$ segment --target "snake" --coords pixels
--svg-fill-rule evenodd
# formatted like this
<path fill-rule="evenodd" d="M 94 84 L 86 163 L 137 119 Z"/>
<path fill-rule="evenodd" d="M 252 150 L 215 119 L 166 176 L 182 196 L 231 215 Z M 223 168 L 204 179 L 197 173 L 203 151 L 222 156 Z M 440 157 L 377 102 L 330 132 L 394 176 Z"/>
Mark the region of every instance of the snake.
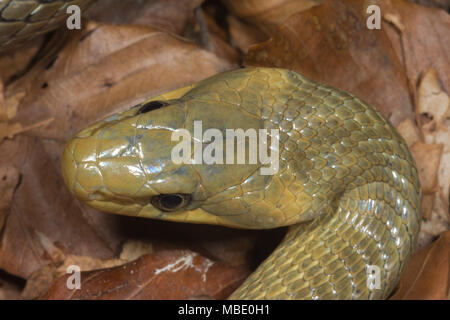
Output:
<path fill-rule="evenodd" d="M 63 179 L 69 191 L 84 204 L 104 212 L 185 223 L 208 224 L 245 229 L 267 229 L 288 227 L 286 235 L 278 246 L 229 298 L 234 299 L 387 299 L 395 289 L 416 245 L 420 224 L 421 188 L 415 163 L 402 137 L 382 114 L 352 94 L 313 81 L 294 71 L 279 68 L 247 67 L 219 74 L 191 85 L 162 94 L 90 125 L 75 135 L 65 146 L 61 159 Z M 67 16 L 67 7 L 73 4 L 87 6 L 91 0 L 64 1 L 60 0 L 0 0 L 0 52 L 24 43 L 35 36 L 57 28 Z M 261 174 L 268 162 L 258 159 L 241 163 L 215 160 L 207 162 L 195 157 L 195 144 L 199 145 L 201 155 L 217 138 L 196 134 L 195 123 L 201 123 L 202 132 L 213 130 L 232 146 L 239 137 L 225 135 L 231 129 L 244 134 L 241 146 L 250 146 L 250 133 L 275 130 L 278 135 L 266 137 L 266 151 L 276 155 L 277 167 L 268 174 Z M 194 147 L 186 161 L 173 161 L 173 151 L 180 143 L 172 135 L 180 132 Z M 232 148 L 231 159 L 237 159 L 238 148 Z M 250 147 L 244 155 L 250 157 Z"/>
<path fill-rule="evenodd" d="M 274 68 L 250 67 L 218 74 L 195 84 L 155 97 L 91 125 L 77 134 L 65 147 L 62 158 L 63 178 L 72 194 L 87 205 L 105 212 L 188 223 L 210 224 L 245 229 L 267 229 L 289 226 L 286 236 L 275 250 L 229 298 L 236 299 L 385 299 L 392 292 L 414 249 L 419 229 L 421 192 L 417 169 L 404 141 L 394 128 L 379 112 L 351 94 L 314 82 L 291 70 Z M 270 141 L 270 151 L 278 154 L 277 170 L 263 175 L 261 169 L 269 166 L 263 160 L 239 162 L 214 160 L 207 162 L 195 157 L 193 149 L 186 149 L 186 161 L 174 161 L 173 152 L 181 142 L 172 135 L 182 129 L 185 140 L 193 145 L 199 143 L 203 152 L 217 139 L 205 135 L 209 128 L 223 135 L 224 144 L 237 145 L 238 137 L 225 134 L 231 129 L 250 134 L 252 130 L 276 130 L 278 135 Z M 200 120 L 204 134 L 199 136 L 195 126 Z M 274 139 L 278 140 L 278 146 L 272 148 Z"/>

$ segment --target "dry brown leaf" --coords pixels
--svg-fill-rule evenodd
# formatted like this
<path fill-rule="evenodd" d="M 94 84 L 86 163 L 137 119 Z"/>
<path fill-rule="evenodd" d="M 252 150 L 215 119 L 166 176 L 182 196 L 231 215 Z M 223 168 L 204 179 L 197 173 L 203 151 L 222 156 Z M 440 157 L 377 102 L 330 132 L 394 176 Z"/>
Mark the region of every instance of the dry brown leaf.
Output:
<path fill-rule="evenodd" d="M 415 2 L 422 5 L 427 6 L 436 7 L 447 10 L 447 12 L 450 8 L 450 1 L 448 0 L 411 0 L 409 1 Z"/>
<path fill-rule="evenodd" d="M 87 15 L 89 18 L 98 22 L 118 24 L 130 24 L 155 27 L 174 33 L 181 35 L 188 26 L 194 19 L 194 10 L 200 6 L 204 0 L 164 0 L 142 1 L 137 5 L 135 0 L 97 0 L 95 4 L 88 10 Z"/>
<path fill-rule="evenodd" d="M 59 248 L 44 234 L 37 232 L 40 243 L 52 262 L 45 266 L 34 272 L 28 277 L 27 282 L 22 294 L 22 299 L 32 299 L 40 296 L 49 289 L 52 284 L 57 278 L 66 274 L 69 266 L 78 266 L 83 272 L 94 270 L 115 267 L 135 260 L 146 254 L 153 252 L 153 248 L 151 244 L 140 241 L 132 240 L 128 240 L 122 247 L 122 251 L 119 259 L 114 258 L 110 259 L 98 259 L 87 256 L 80 256 L 69 254 L 67 248 Z"/>
<path fill-rule="evenodd" d="M 446 231 L 433 243 L 415 254 L 412 258 L 403 274 L 398 287 L 391 300 L 423 300 L 438 299 L 443 300 L 448 299 L 450 284 L 450 231 Z"/>
<path fill-rule="evenodd" d="M 345 2 L 328 0 L 323 4 L 293 15 L 281 26 L 276 34 L 267 42 L 251 47 L 246 57 L 246 64 L 288 68 L 297 71 L 314 80 L 351 92 L 377 108 L 396 125 L 413 114 L 413 107 L 409 95 L 407 82 L 401 61 L 397 56 L 384 30 L 369 30 L 366 26 L 366 7 L 362 1 L 356 0 L 350 0 Z"/>
<path fill-rule="evenodd" d="M 115 259 L 115 258 L 103 260 L 104 259 L 98 259 L 87 256 L 77 256 L 68 253 L 66 248 L 58 248 L 44 233 L 36 232 L 38 238 L 43 249 L 52 262 L 47 265 L 34 272 L 28 277 L 26 285 L 22 293 L 22 298 L 27 299 L 32 299 L 41 295 L 46 292 L 57 277 L 64 275 L 70 266 L 76 266 L 80 268 L 80 270 L 86 271 L 113 267 L 121 265 L 129 261 L 130 260 Z"/>
<path fill-rule="evenodd" d="M 235 44 L 243 53 L 247 53 L 248 49 L 253 45 L 263 41 L 267 40 L 267 35 L 256 27 L 239 19 L 233 15 L 227 15 L 227 22 L 229 27 L 229 31 L 232 39 Z"/>
<path fill-rule="evenodd" d="M 248 272 L 228 266 L 220 262 L 216 262 L 201 256 L 194 252 L 185 250 L 177 251 L 160 251 L 154 254 L 146 255 L 135 261 L 126 265 L 114 268 L 81 273 L 81 290 L 67 290 L 67 280 L 70 275 L 60 278 L 40 299 L 140 299 L 224 299 L 239 286 L 248 274 Z"/>
<path fill-rule="evenodd" d="M 444 122 L 446 118 L 450 118 L 450 99 L 448 95 L 440 86 L 438 76 L 434 69 L 428 69 L 424 75 L 419 86 L 418 95 L 418 104 L 417 112 L 420 114 L 426 114 L 433 119 L 422 126 L 423 130 L 431 132 L 442 129 L 440 127 L 445 127 Z"/>
<path fill-rule="evenodd" d="M 450 51 L 450 16 L 445 11 L 435 8 L 429 8 L 414 4 L 405 0 L 382 0 L 377 2 L 381 9 L 382 16 L 396 16 L 403 27 L 403 30 L 399 30 L 396 26 L 388 22 L 382 24 L 382 30 L 385 30 L 398 56 L 401 60 L 412 89 L 419 80 L 422 73 L 431 67 L 436 70 L 445 90 L 450 92 L 450 79 L 448 55 Z"/>
<path fill-rule="evenodd" d="M 5 140 L 0 146 L 0 163 L 4 165 L 14 165 L 21 174 L 21 182 L 15 191 L 13 203 L 1 235 L 0 252 L 0 268 L 14 275 L 26 278 L 31 274 L 45 265 L 52 262 L 51 256 L 46 251 L 36 232 L 44 234 L 54 243 L 58 243 L 67 249 L 70 253 L 106 259 L 114 256 L 114 245 L 118 246 L 121 240 L 107 237 L 104 232 L 93 228 L 91 220 L 84 216 L 77 203 L 65 189 L 60 172 L 59 155 L 62 149 L 62 145 L 49 141 L 43 142 L 38 139 L 23 136 L 19 136 L 11 140 Z M 56 158 L 51 152 L 55 152 Z"/>
<path fill-rule="evenodd" d="M 432 120 L 422 125 L 426 143 L 438 143 L 443 145 L 443 153 L 439 170 L 439 180 L 444 199 L 448 199 L 450 190 L 450 99 L 448 94 L 441 88 L 437 73 L 433 69 L 429 69 L 424 75 L 418 89 L 418 113 L 422 116 L 426 116 Z"/>
<path fill-rule="evenodd" d="M 18 114 L 13 120 L 27 126 L 31 121 L 36 122 L 52 118 L 56 120 L 44 129 L 33 130 L 31 134 L 61 141 L 66 141 L 78 130 L 99 118 L 135 104 L 150 96 L 195 82 L 219 72 L 235 67 L 235 65 L 200 48 L 194 44 L 160 31 L 146 27 L 105 25 L 89 23 L 84 32 L 72 38 L 71 42 L 59 53 L 57 59 L 41 72 L 22 101 Z M 20 89 L 13 84 L 6 89 L 13 92 Z"/>
<path fill-rule="evenodd" d="M 324 2 L 324 0 L 223 0 L 223 2 L 234 15 L 256 26 L 260 30 L 269 35 L 275 32 L 280 25 L 293 14 L 299 12 L 303 11 L 320 4 Z"/>
<path fill-rule="evenodd" d="M 240 58 L 238 52 L 230 45 L 217 36 L 216 30 L 202 30 L 203 21 L 201 5 L 204 0 L 165 0 L 149 1 L 141 3 L 137 6 L 135 0 L 100 0 L 93 5 L 88 12 L 88 17 L 95 21 L 110 24 L 129 24 L 152 27 L 183 36 L 197 42 L 206 49 L 221 57 L 229 61 L 236 61 Z M 203 41 L 207 36 L 209 44 Z M 209 20 L 207 25 L 211 27 Z"/>

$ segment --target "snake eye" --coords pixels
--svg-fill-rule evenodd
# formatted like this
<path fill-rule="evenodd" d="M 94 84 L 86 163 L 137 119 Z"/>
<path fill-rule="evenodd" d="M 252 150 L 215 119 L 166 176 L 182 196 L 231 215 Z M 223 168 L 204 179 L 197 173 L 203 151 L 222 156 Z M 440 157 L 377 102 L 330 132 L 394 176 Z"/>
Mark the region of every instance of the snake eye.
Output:
<path fill-rule="evenodd" d="M 152 197 L 151 202 L 152 205 L 161 210 L 166 212 L 175 211 L 184 207 L 189 204 L 192 197 L 188 194 L 175 193 L 177 194 L 162 194 Z"/>
<path fill-rule="evenodd" d="M 168 105 L 170 104 L 164 101 L 151 101 L 141 106 L 137 113 L 137 114 L 141 114 L 149 112 L 160 108 L 164 106 Z"/>

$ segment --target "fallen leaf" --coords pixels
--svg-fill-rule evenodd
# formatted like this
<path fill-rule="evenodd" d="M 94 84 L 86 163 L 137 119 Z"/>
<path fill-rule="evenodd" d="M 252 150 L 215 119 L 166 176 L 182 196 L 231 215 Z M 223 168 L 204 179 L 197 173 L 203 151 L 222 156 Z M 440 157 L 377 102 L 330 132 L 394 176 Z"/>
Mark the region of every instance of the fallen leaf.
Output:
<path fill-rule="evenodd" d="M 87 12 L 87 17 L 101 23 L 114 24 L 130 24 L 155 27 L 167 31 L 181 35 L 188 26 L 195 19 L 194 14 L 195 9 L 199 7 L 204 0 L 165 0 L 141 1 L 138 6 L 135 0 L 97 0 Z"/>
<path fill-rule="evenodd" d="M 247 53 L 249 48 L 253 45 L 263 41 L 267 40 L 267 35 L 258 28 L 254 26 L 239 19 L 233 15 L 227 15 L 227 22 L 229 26 L 229 30 L 231 37 L 236 45 L 243 53 Z"/>
<path fill-rule="evenodd" d="M 423 129 L 432 132 L 441 129 L 440 126 L 445 127 L 441 130 L 446 130 L 444 123 L 445 119 L 450 118 L 450 99 L 447 93 L 443 91 L 440 86 L 436 71 L 433 69 L 428 69 L 425 73 L 420 83 L 418 93 L 418 105 L 417 112 L 420 114 L 426 114 L 432 118 L 432 120 L 426 124 L 423 125 Z"/>
<path fill-rule="evenodd" d="M 260 30 L 269 35 L 275 32 L 279 26 L 283 23 L 294 13 L 300 12 L 325 2 L 322 0 L 224 0 L 223 2 L 234 15 L 256 26 Z"/>
<path fill-rule="evenodd" d="M 220 262 L 216 262 L 201 256 L 194 252 L 185 250 L 178 251 L 160 251 L 154 254 L 146 255 L 135 261 L 120 267 L 81 273 L 81 290 L 69 290 L 66 285 L 69 275 L 60 278 L 55 283 L 40 299 L 99 299 L 103 300 L 116 299 L 223 299 L 236 289 L 249 273 L 229 266 Z"/>
<path fill-rule="evenodd" d="M 104 231 L 93 228 L 91 220 L 84 216 L 77 203 L 65 188 L 60 171 L 59 158 L 63 145 L 50 141 L 44 142 L 36 138 L 20 135 L 11 140 L 5 140 L 0 145 L 0 166 L 14 166 L 21 173 L 21 183 L 15 190 L 13 203 L 1 234 L 0 251 L 0 268 L 12 274 L 26 279 L 32 273 L 53 261 L 37 235 L 39 233 L 46 235 L 54 243 L 58 243 L 67 248 L 70 253 L 104 259 L 112 258 L 121 240 L 107 237 Z M 114 220 L 114 216 L 108 219 Z"/>
<path fill-rule="evenodd" d="M 32 299 L 38 297 L 48 290 L 51 285 L 57 277 L 71 273 L 69 268 L 75 266 L 84 271 L 114 267 L 121 265 L 129 261 L 130 260 L 115 259 L 115 258 L 103 260 L 104 259 L 98 259 L 87 256 L 78 256 L 70 254 L 66 248 L 58 248 L 44 233 L 36 232 L 41 245 L 44 250 L 46 255 L 50 257 L 51 263 L 48 264 L 35 271 L 28 277 L 26 285 L 21 294 L 22 298 L 27 299 Z"/>
<path fill-rule="evenodd" d="M 396 52 L 397 56 L 401 59 L 406 75 L 409 80 L 411 88 L 419 81 L 421 74 L 429 68 L 433 68 L 437 73 L 442 82 L 444 88 L 448 93 L 450 90 L 450 81 L 448 55 L 450 48 L 450 16 L 443 10 L 435 8 L 429 8 L 414 4 L 409 1 L 403 0 L 384 0 L 376 2 L 380 6 L 382 17 L 388 15 L 397 17 L 404 29 L 400 31 L 396 26 L 387 22 L 382 24 L 382 28 L 386 33 Z"/>
<path fill-rule="evenodd" d="M 266 66 L 287 68 L 301 73 L 313 80 L 345 90 L 361 98 L 378 109 L 395 125 L 413 115 L 413 107 L 408 89 L 408 85 L 401 61 L 396 54 L 384 29 L 378 30 L 371 30 L 366 27 L 366 13 L 367 5 L 360 0 L 338 1 L 328 0 L 323 4 L 302 12 L 294 13 L 281 25 L 276 33 L 266 42 L 251 47 L 246 56 L 246 65 Z"/>
<path fill-rule="evenodd" d="M 422 116 L 426 114 L 429 117 L 431 117 L 431 121 L 423 125 L 425 141 L 430 144 L 434 143 L 443 145 L 443 152 L 438 172 L 440 188 L 442 192 L 443 199 L 449 199 L 450 189 L 450 103 L 450 99 L 447 93 L 441 88 L 437 73 L 433 69 L 429 69 L 423 77 L 418 89 L 419 97 L 418 113 Z M 448 201 L 447 203 L 447 212 L 448 210 Z"/>
<path fill-rule="evenodd" d="M 444 300 L 448 299 L 450 284 L 450 231 L 446 231 L 432 244 L 413 255 L 411 260 L 405 270 L 395 293 L 390 299 L 393 300 Z"/>
<path fill-rule="evenodd" d="M 418 161 L 422 162 L 429 168 L 421 176 L 424 193 L 422 204 L 423 217 L 427 220 L 422 223 L 421 233 L 419 237 L 419 246 L 421 247 L 435 237 L 450 227 L 450 207 L 449 209 L 450 184 L 450 100 L 448 95 L 442 87 L 438 74 L 434 69 L 428 69 L 424 73 L 418 86 L 418 101 L 417 112 L 419 120 L 426 118 L 427 122 L 422 123 L 421 127 L 424 140 L 429 146 L 436 146 L 434 151 L 427 155 L 427 150 L 422 150 L 423 154 Z M 439 164 L 436 160 L 438 149 L 441 145 Z M 416 152 L 421 148 L 419 145 L 418 149 L 413 147 L 413 155 L 417 156 Z"/>

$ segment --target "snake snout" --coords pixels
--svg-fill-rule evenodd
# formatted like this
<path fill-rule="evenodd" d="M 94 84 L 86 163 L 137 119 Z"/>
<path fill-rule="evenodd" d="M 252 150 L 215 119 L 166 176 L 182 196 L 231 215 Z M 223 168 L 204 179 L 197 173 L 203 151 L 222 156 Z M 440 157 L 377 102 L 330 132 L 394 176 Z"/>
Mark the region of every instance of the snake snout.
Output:
<path fill-rule="evenodd" d="M 79 199 L 83 201 L 87 201 L 93 198 L 99 199 L 104 198 L 99 191 L 102 186 L 102 175 L 96 164 L 96 160 L 95 155 L 86 153 L 82 156 L 79 142 L 86 139 L 72 139 L 66 146 L 63 153 L 62 160 L 63 165 L 62 170 L 64 180 L 66 185 L 72 194 L 73 194 Z"/>

